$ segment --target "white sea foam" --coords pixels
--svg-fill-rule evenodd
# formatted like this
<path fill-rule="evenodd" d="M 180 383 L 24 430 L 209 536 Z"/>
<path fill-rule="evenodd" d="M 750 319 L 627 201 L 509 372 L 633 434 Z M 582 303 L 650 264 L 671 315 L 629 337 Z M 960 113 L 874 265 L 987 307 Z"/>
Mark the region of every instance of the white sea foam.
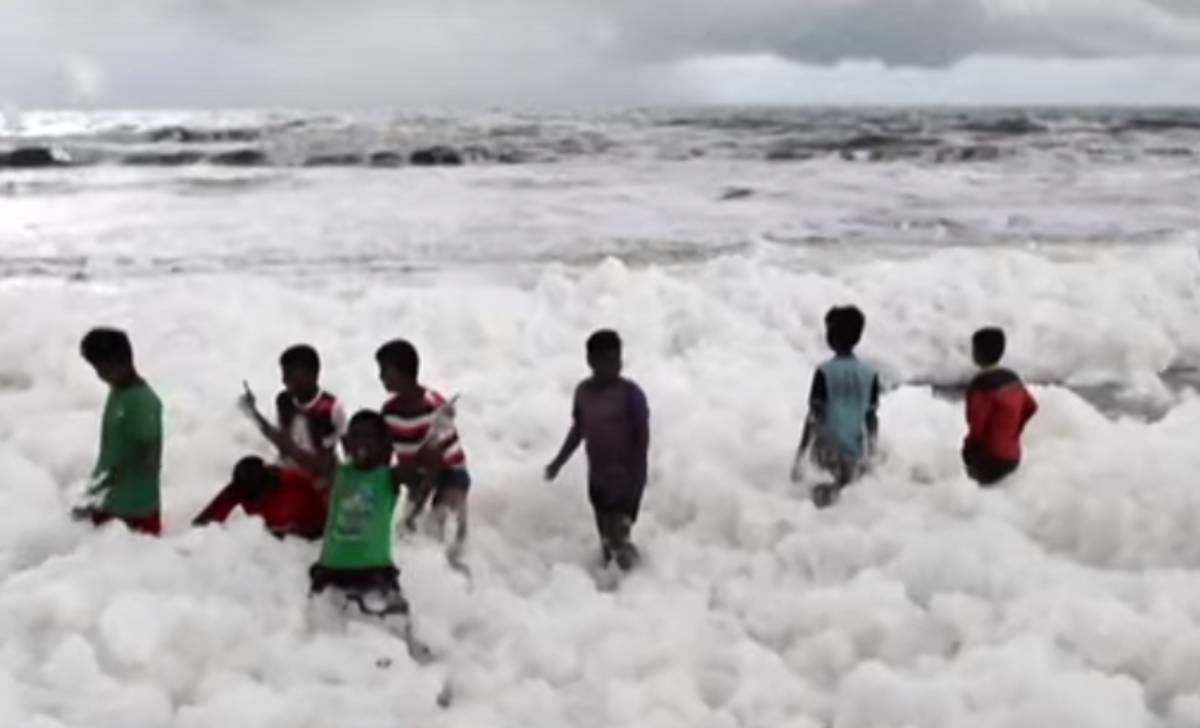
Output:
<path fill-rule="evenodd" d="M 1200 548 L 1196 544 L 1199 403 L 1191 392 L 1166 390 L 1155 375 L 1200 357 L 1196 295 L 1200 258 L 1189 244 L 938 245 L 898 245 L 881 238 L 826 246 L 795 243 L 783 233 L 825 223 L 836 239 L 850 213 L 905 209 L 887 174 L 813 165 L 822 187 L 765 165 L 676 173 L 650 165 L 378 175 L 321 171 L 207 195 L 180 192 L 178 172 L 70 171 L 75 195 L 34 195 L 6 200 L 0 235 L 9 272 L 0 291 L 0 725 L 45 728 L 264 726 L 734 726 L 812 728 L 1060 726 L 1190 728 L 1200 724 Z M 314 343 L 325 358 L 324 382 L 353 408 L 381 404 L 372 351 L 394 335 L 412 338 L 424 353 L 424 379 L 447 393 L 463 393 L 458 415 L 474 478 L 470 586 L 427 541 L 399 545 L 397 555 L 421 635 L 447 656 L 441 667 L 416 667 L 396 640 L 366 625 L 330 626 L 309 620 L 305 596 L 312 545 L 271 540 L 250 518 L 196 531 L 186 524 L 246 451 L 267 452 L 233 406 L 245 377 L 264 395 L 277 385 L 277 353 L 296 340 Z M 584 375 L 583 338 L 596 326 L 615 326 L 625 335 L 628 372 L 647 389 L 653 414 L 651 484 L 635 535 L 648 560 L 614 592 L 599 591 L 588 571 L 597 554 L 580 460 L 550 486 L 539 475 L 566 429 L 572 385 Z M 80 334 L 98 322 L 129 328 L 142 370 L 166 402 L 165 538 L 143 539 L 114 526 L 93 531 L 67 521 L 68 493 L 85 477 L 94 455 L 104 389 L 76 354 Z M 892 386 L 882 403 L 881 463 L 834 508 L 817 513 L 786 481 L 812 368 L 826 355 L 819 324 L 826 307 L 855 301 L 870 318 L 861 352 Z M 1063 386 L 1035 386 L 1042 408 L 1026 435 L 1026 464 L 1003 490 L 979 492 L 960 471 L 961 408 L 912 381 L 957 381 L 968 374 L 967 340 L 974 327 L 994 322 L 1010 330 L 1010 362 L 1030 379 L 1076 383 L 1117 382 L 1168 412 L 1156 422 L 1105 415 Z M 974 193 L 963 179 L 913 169 L 901 174 L 942 215 L 977 209 L 980 221 L 1004 217 L 988 196 L 1033 214 L 1035 224 L 1096 234 L 1117 215 L 1094 195 L 1113 179 L 1023 198 L 1020 181 L 996 172 Z M 758 196 L 721 203 L 714 193 L 730 183 L 757 184 Z M 448 711 L 435 705 L 447 671 L 457 698 Z M 1153 203 L 1171 215 L 1175 195 L 1163 185 Z"/>

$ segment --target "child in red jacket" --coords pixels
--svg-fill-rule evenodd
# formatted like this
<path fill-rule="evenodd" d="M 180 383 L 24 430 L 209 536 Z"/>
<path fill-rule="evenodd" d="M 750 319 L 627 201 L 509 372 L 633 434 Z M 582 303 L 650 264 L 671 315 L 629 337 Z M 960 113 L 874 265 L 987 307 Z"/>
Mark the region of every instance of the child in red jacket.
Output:
<path fill-rule="evenodd" d="M 991 486 L 1001 481 L 1017 469 L 1021 459 L 1021 435 L 1027 423 L 1037 411 L 1037 404 L 1015 372 L 998 366 L 1006 347 L 1005 333 L 997 328 L 985 328 L 976 332 L 972 339 L 973 358 L 981 370 L 968 386 L 966 408 L 969 431 L 963 443 L 962 456 L 968 475 L 982 486 Z"/>

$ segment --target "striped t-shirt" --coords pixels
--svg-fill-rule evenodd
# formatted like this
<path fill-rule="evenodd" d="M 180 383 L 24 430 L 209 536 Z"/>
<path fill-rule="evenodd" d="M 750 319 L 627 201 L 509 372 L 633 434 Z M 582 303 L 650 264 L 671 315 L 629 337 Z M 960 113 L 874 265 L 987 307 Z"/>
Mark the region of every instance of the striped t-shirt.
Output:
<path fill-rule="evenodd" d="M 437 392 L 425 387 L 420 406 L 410 411 L 405 411 L 398 402 L 398 397 L 393 397 L 384 404 L 382 411 L 390 431 L 394 448 L 399 464 L 413 465 L 421 448 L 428 443 L 437 445 L 443 450 L 443 466 L 449 470 L 466 470 L 466 457 L 452 418 L 440 411 L 447 405 L 447 400 Z"/>

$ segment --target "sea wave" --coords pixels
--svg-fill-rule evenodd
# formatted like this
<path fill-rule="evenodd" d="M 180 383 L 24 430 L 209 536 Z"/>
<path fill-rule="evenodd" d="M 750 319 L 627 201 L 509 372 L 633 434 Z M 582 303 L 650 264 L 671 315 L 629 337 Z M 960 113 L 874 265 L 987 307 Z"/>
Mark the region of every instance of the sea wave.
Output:
<path fill-rule="evenodd" d="M 853 162 L 913 162 L 925 164 L 981 164 L 1053 153 L 1061 161 L 1082 165 L 1145 157 L 1189 157 L 1200 142 L 1200 112 L 1183 110 L 873 111 L 777 109 L 648 111 L 593 115 L 345 115 L 339 116 L 252 114 L 231 119 L 217 115 L 144 114 L 128 119 L 117 113 L 26 115 L 18 130 L 0 133 L 0 169 L 117 163 L 144 166 L 202 164 L 253 166 L 378 166 L 547 163 L 582 158 L 646 158 L 683 162 L 696 159 L 759 159 L 782 162 L 831 157 Z"/>

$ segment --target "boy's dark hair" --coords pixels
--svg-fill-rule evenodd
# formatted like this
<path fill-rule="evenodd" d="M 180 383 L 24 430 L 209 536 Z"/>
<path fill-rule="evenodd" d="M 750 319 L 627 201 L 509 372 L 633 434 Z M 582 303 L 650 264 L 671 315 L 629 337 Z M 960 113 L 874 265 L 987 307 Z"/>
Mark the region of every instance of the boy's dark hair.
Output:
<path fill-rule="evenodd" d="M 589 337 L 586 343 L 586 349 L 588 356 L 605 353 L 614 352 L 620 352 L 622 347 L 622 342 L 617 332 L 609 329 L 603 329 L 595 332 Z"/>
<path fill-rule="evenodd" d="M 835 306 L 828 311 L 825 317 L 826 333 L 828 343 L 837 353 L 849 353 L 856 347 L 861 340 L 866 321 L 865 316 L 856 306 Z"/>
<path fill-rule="evenodd" d="M 420 365 L 419 355 L 415 347 L 405 339 L 396 339 L 386 343 L 378 349 L 375 356 L 377 361 L 380 365 L 388 365 L 415 379 L 418 377 Z"/>
<path fill-rule="evenodd" d="M 80 351 L 83 358 L 90 364 L 95 366 L 101 363 L 131 365 L 133 361 L 133 355 L 131 343 L 126 333 L 118 329 L 101 327 L 90 330 L 83 338 L 80 345 Z"/>
<path fill-rule="evenodd" d="M 972 349 L 977 362 L 985 366 L 990 366 L 999 362 L 1005 353 L 1006 345 L 1006 336 L 1002 329 L 995 327 L 986 327 L 976 331 L 972 338 Z"/>
<path fill-rule="evenodd" d="M 248 456 L 239 461 L 235 466 L 233 473 L 232 481 L 237 492 L 245 498 L 256 499 L 267 490 L 270 475 L 265 463 L 262 459 L 256 456 Z"/>
<path fill-rule="evenodd" d="M 287 348 L 280 356 L 279 363 L 282 369 L 287 370 L 301 369 L 319 375 L 321 365 L 318 353 L 313 346 L 305 344 L 299 344 Z"/>
<path fill-rule="evenodd" d="M 384 441 L 390 441 L 390 432 L 385 419 L 382 414 L 373 410 L 363 409 L 355 413 L 349 422 L 348 427 L 363 426 L 367 426 L 373 429 L 375 435 Z"/>

